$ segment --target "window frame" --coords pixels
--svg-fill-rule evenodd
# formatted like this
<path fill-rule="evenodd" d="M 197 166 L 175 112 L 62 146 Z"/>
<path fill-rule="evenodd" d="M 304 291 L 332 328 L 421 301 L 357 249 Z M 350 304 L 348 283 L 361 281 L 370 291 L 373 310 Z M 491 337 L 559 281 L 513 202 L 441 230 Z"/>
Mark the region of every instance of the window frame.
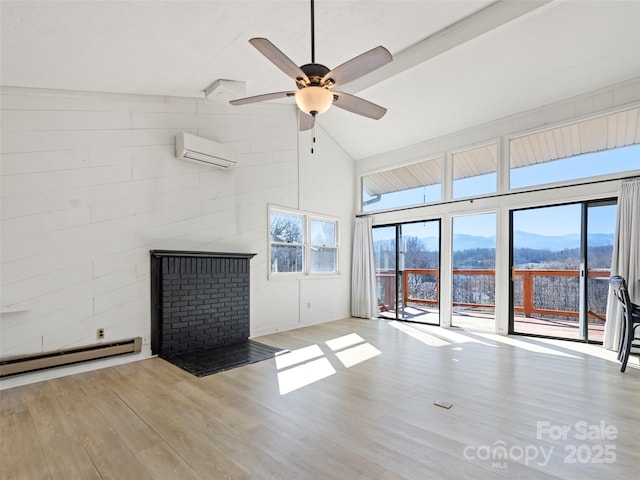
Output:
<path fill-rule="evenodd" d="M 334 217 L 293 209 L 271 205 L 268 208 L 268 278 L 314 278 L 340 275 L 340 220 L 336 217 Z M 295 243 L 272 241 L 271 234 L 272 217 L 274 213 L 282 215 L 301 218 L 302 220 L 302 243 Z M 303 254 L 302 271 L 290 272 L 276 272 L 272 270 L 272 248 L 274 245 L 283 246 L 302 246 Z M 335 251 L 335 270 L 330 272 L 312 271 L 312 248 L 330 249 Z M 334 226 L 334 246 L 316 244 L 312 243 L 311 234 L 311 226 L 313 221 L 332 223 Z"/>
<path fill-rule="evenodd" d="M 517 193 L 554 188 L 560 187 L 584 185 L 594 182 L 607 181 L 636 176 L 640 169 L 625 170 L 617 172 L 604 173 L 588 176 L 581 176 L 568 179 L 558 179 L 536 184 L 514 187 L 512 179 L 512 143 L 517 140 L 573 126 L 579 126 L 597 119 L 608 117 L 640 108 L 640 104 L 636 102 L 631 105 L 627 105 L 621 108 L 616 107 L 603 110 L 596 113 L 591 113 L 548 125 L 541 126 L 504 136 L 504 155 L 502 159 L 506 177 L 505 191 L 511 193 Z M 593 153 L 601 153 L 640 144 L 640 143 L 632 143 L 627 145 L 590 152 L 584 152 L 577 155 L 564 157 L 558 160 L 563 160 Z"/>
<path fill-rule="evenodd" d="M 280 209 L 270 209 L 268 217 L 269 239 L 269 270 L 270 274 L 287 275 L 299 275 L 303 274 L 306 268 L 306 244 L 305 240 L 306 224 L 307 218 L 298 212 L 288 211 Z M 274 213 L 280 215 L 298 218 L 302 220 L 301 235 L 302 243 L 296 242 L 274 241 L 271 237 L 272 216 Z M 273 272 L 272 269 L 272 249 L 274 245 L 289 247 L 302 247 L 302 263 L 301 261 L 302 270 L 290 272 L 291 271 Z"/>
<path fill-rule="evenodd" d="M 364 172 L 359 175 L 359 206 L 360 212 L 368 215 L 383 212 L 439 204 L 445 200 L 445 182 L 446 175 L 445 171 L 447 163 L 445 152 L 440 152 L 434 154 L 422 157 L 419 159 L 388 166 Z M 435 162 L 439 162 L 438 168 L 440 172 L 439 177 L 439 183 L 427 185 L 422 185 L 402 190 L 381 194 L 379 198 L 384 198 L 384 195 L 402 194 L 409 191 L 424 188 L 439 187 L 439 198 L 425 202 L 421 201 L 379 208 L 365 208 L 370 202 L 375 203 L 380 200 L 372 201 L 375 197 L 365 201 L 364 197 L 366 177 L 373 176 L 380 174 L 389 173 L 425 163 Z"/>
<path fill-rule="evenodd" d="M 499 175 L 501 156 L 501 142 L 499 138 L 495 138 L 487 141 L 451 150 L 450 155 L 451 162 L 450 199 L 455 201 L 467 199 L 494 195 L 499 193 L 500 189 Z M 495 146 L 496 157 L 496 168 L 493 172 L 457 179 L 455 177 L 455 156 L 474 150 Z M 466 179 L 475 178 L 484 175 L 495 175 L 495 182 L 493 191 L 489 192 L 474 193 L 469 195 L 464 195 L 456 196 L 455 193 L 456 182 Z"/>
<path fill-rule="evenodd" d="M 310 275 L 332 275 L 339 274 L 339 224 L 338 220 L 327 217 L 309 214 L 308 219 L 308 253 L 307 257 L 308 261 L 308 271 Z M 334 246 L 329 246 L 325 244 L 313 244 L 311 236 L 312 223 L 315 221 L 325 223 L 330 223 L 334 225 Z M 312 266 L 313 265 L 312 258 L 314 248 L 317 248 L 325 250 L 331 250 L 335 251 L 335 270 L 330 272 L 313 271 Z"/>

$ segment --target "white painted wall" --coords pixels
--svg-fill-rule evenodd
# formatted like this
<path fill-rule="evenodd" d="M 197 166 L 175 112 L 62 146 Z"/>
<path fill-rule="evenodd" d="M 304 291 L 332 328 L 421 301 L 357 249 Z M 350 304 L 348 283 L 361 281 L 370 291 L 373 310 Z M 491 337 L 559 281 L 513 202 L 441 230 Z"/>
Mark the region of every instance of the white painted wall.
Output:
<path fill-rule="evenodd" d="M 508 193 L 508 141 L 510 137 L 606 113 L 640 104 L 640 77 L 613 86 L 498 120 L 466 130 L 413 145 L 394 151 L 357 161 L 355 165 L 355 182 L 356 196 L 360 196 L 360 178 L 367 174 L 441 155 L 445 158 L 442 178 L 450 182 L 452 177 L 451 152 L 496 140 L 499 144 L 498 193 Z M 495 212 L 497 217 L 496 260 L 496 333 L 506 334 L 508 330 L 509 310 L 509 213 L 511 209 L 540 205 L 548 205 L 586 200 L 616 197 L 621 183 L 615 174 L 600 178 L 604 183 L 584 185 L 559 184 L 559 188 L 548 191 L 518 193 L 510 195 L 439 204 L 404 210 L 373 214 L 373 225 L 434 219 L 442 219 L 441 272 L 449 272 L 452 264 L 452 220 L 455 216 Z M 440 284 L 440 318 L 442 326 L 451 326 L 451 277 L 443 273 Z M 451 190 L 448 185 L 443 185 L 444 201 L 451 201 Z M 637 170 L 623 175 L 640 175 L 640 160 Z"/>
<path fill-rule="evenodd" d="M 267 278 L 269 266 L 265 263 L 264 270 L 252 269 L 252 282 L 256 287 L 252 289 L 253 305 L 270 305 L 264 316 L 259 317 L 252 311 L 252 334 L 259 335 L 325 322 L 329 319 L 350 317 L 352 231 L 355 206 L 353 198 L 353 162 L 321 128 L 321 119 L 316 125 L 314 153 L 311 155 L 312 131 L 299 134 L 299 169 L 297 173 L 299 181 L 299 198 L 287 201 L 270 201 L 274 206 L 291 208 L 306 212 L 332 216 L 339 219 L 339 275 L 324 275 L 300 278 Z M 265 236 L 263 248 L 265 259 L 267 254 L 268 240 Z"/>
<path fill-rule="evenodd" d="M 138 336 L 149 337 L 150 324 L 149 249 L 182 249 L 253 252 L 251 283 L 251 336 L 347 317 L 350 313 L 350 271 L 351 231 L 353 204 L 353 163 L 319 127 L 316 154 L 307 155 L 307 133 L 302 134 L 299 153 L 295 106 L 275 104 L 236 107 L 195 99 L 99 94 L 11 88 L 2 88 L 2 210 L 0 352 L 2 357 L 96 343 L 96 328 L 104 327 L 107 341 Z M 268 247 L 267 207 L 269 203 L 291 208 L 304 208 L 341 219 L 341 275 L 320 280 L 302 279 L 268 281 L 267 251 Z M 240 152 L 239 166 L 229 172 L 175 159 L 174 136 L 182 130 L 231 145 Z M 148 344 L 140 355 L 36 373 L 2 380 L 0 388 L 150 356 Z"/>

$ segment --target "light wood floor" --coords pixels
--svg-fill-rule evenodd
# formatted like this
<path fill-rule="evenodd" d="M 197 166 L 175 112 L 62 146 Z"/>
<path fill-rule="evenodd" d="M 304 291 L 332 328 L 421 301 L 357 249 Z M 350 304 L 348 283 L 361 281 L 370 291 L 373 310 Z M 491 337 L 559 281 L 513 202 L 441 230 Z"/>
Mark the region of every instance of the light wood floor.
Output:
<path fill-rule="evenodd" d="M 595 346 L 517 337 L 505 337 L 394 322 L 350 319 L 259 338 L 262 342 L 296 351 L 291 355 L 266 361 L 200 379 L 156 358 L 1 391 L 1 473 L 3 479 L 261 479 L 566 479 L 612 479 L 635 478 L 640 460 L 640 370 L 636 360 L 622 375 L 612 353 Z M 576 439 L 580 425 L 599 430 L 603 423 L 612 439 Z M 570 428 L 566 439 L 552 439 L 546 431 L 538 436 L 538 421 L 553 429 Z M 501 446 L 507 449 L 507 459 L 493 460 L 485 455 Z M 449 410 L 433 405 L 437 399 L 454 404 Z M 536 452 L 538 457 L 527 460 L 519 454 Z M 348 335 L 340 345 L 325 342 Z M 540 448 L 550 459 L 545 464 Z"/>
<path fill-rule="evenodd" d="M 517 333 L 531 335 L 544 336 L 576 340 L 580 339 L 580 331 L 578 319 L 571 320 L 549 319 L 534 317 L 528 317 L 516 313 L 514 329 Z M 451 317 L 453 326 L 465 329 L 495 332 L 495 320 L 494 313 L 490 310 L 471 309 L 463 307 L 454 307 Z M 405 320 L 437 325 L 439 321 L 439 309 L 431 306 L 427 307 L 422 305 L 412 304 L 404 309 Z M 588 325 L 588 337 L 591 342 L 603 342 L 605 326 L 603 322 L 590 318 Z M 381 318 L 396 319 L 395 311 L 381 312 Z"/>

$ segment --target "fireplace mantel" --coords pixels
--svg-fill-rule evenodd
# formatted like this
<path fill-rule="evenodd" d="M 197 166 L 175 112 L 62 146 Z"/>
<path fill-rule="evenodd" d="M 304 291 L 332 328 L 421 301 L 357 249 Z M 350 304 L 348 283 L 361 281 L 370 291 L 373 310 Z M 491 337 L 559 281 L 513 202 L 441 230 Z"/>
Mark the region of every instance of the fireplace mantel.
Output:
<path fill-rule="evenodd" d="M 160 258 L 163 257 L 194 257 L 217 258 L 239 258 L 250 259 L 257 255 L 254 253 L 245 253 L 223 252 L 195 251 L 169 250 L 151 250 L 150 253 L 152 257 Z"/>

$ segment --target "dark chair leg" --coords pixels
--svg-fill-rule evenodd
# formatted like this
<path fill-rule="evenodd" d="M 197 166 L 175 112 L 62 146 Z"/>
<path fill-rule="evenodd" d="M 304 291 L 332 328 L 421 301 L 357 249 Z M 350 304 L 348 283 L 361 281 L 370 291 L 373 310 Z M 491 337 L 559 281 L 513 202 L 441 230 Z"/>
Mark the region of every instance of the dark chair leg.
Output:
<path fill-rule="evenodd" d="M 627 329 L 627 323 L 626 318 L 627 317 L 623 316 L 622 326 L 620 334 L 619 342 L 619 346 L 617 356 L 618 361 L 621 361 L 622 359 L 625 343 L 626 343 L 625 338 L 626 333 Z"/>
<path fill-rule="evenodd" d="M 635 330 L 632 317 L 628 314 L 628 321 L 625 322 L 624 333 L 624 343 L 622 351 L 622 355 L 620 359 L 621 363 L 621 367 L 620 371 L 625 372 L 631 349 L 635 335 Z"/>

